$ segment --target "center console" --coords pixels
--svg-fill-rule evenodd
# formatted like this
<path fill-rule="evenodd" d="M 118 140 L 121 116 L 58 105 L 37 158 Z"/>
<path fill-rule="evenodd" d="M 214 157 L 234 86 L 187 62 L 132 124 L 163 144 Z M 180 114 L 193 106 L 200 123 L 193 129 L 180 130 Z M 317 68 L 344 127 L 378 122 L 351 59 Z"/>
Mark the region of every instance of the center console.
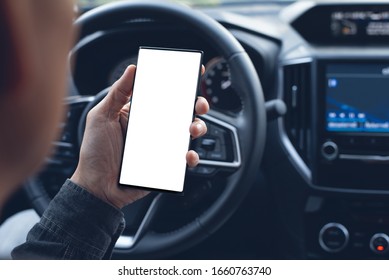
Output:
<path fill-rule="evenodd" d="M 368 58 L 361 54 L 356 57 L 334 55 L 330 57 L 314 56 L 307 61 L 283 65 L 284 100 L 288 108 L 288 112 L 283 122 L 286 134 L 293 147 L 285 145 L 295 167 L 302 174 L 311 190 L 304 209 L 305 240 L 309 256 L 315 258 L 384 258 L 389 251 L 389 82 L 389 57 L 375 58 L 371 54 Z"/>

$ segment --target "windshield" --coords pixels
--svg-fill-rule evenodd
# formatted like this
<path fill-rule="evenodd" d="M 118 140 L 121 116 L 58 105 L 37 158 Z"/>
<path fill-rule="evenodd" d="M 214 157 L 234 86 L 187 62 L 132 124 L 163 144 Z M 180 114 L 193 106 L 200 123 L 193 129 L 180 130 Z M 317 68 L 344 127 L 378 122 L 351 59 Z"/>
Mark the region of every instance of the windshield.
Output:
<path fill-rule="evenodd" d="M 243 3 L 264 1 L 262 0 L 170 0 L 173 2 L 178 2 L 186 4 L 193 6 L 216 6 L 224 4 L 235 3 L 239 3 L 239 2 Z M 119 1 L 117 0 L 78 0 L 79 5 L 81 8 L 94 7 L 111 2 Z"/>

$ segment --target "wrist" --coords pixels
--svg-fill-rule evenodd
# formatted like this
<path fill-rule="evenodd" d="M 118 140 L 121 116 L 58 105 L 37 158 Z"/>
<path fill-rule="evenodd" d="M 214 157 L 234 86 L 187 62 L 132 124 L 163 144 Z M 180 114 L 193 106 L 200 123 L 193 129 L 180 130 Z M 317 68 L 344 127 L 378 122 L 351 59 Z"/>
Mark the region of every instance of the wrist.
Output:
<path fill-rule="evenodd" d="M 92 195 L 104 202 L 118 209 L 120 209 L 121 208 L 111 202 L 108 198 L 104 193 L 104 186 L 100 186 L 102 181 L 98 180 L 96 181 L 98 182 L 92 182 L 82 175 L 83 174 L 78 167 L 72 176 L 71 176 L 70 180 L 74 183 L 78 185 L 87 191 Z"/>

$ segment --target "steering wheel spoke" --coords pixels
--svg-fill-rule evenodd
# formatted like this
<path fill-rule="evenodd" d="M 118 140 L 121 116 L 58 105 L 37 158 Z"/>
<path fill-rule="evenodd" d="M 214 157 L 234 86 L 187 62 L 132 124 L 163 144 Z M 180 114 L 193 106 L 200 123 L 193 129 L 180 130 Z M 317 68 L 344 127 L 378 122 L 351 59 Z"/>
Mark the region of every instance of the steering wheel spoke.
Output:
<path fill-rule="evenodd" d="M 151 194 L 152 198 L 140 200 L 128 206 L 124 210 L 124 212 L 130 212 L 129 215 L 126 215 L 126 221 L 127 227 L 136 228 L 133 232 L 121 235 L 117 241 L 114 248 L 117 250 L 129 250 L 135 247 L 149 231 L 153 223 L 156 214 L 160 208 L 162 198 L 163 194 L 159 193 L 155 195 Z M 135 211 L 136 215 L 133 215 Z M 130 220 L 129 217 L 133 217 Z M 134 225 L 138 223 L 138 226 Z"/>
<path fill-rule="evenodd" d="M 199 139 L 194 140 L 191 147 L 193 149 L 199 154 L 200 160 L 198 167 L 189 169 L 190 174 L 211 176 L 217 173 L 217 171 L 224 170 L 233 172 L 241 166 L 241 154 L 238 135 L 236 127 L 231 124 L 232 122 L 234 125 L 237 119 L 212 111 L 208 114 L 200 117 L 207 125 L 208 130 L 206 135 Z"/>
<path fill-rule="evenodd" d="M 78 159 L 79 148 L 78 141 L 78 132 L 77 130 L 79 119 L 85 108 L 95 97 L 93 96 L 70 96 L 64 99 L 64 105 L 68 107 L 68 108 L 65 120 L 60 125 L 60 129 L 63 131 L 59 138 L 52 143 L 53 148 L 53 152 L 51 156 L 46 159 L 47 168 L 63 168 L 63 166 L 73 166 L 77 163 Z"/>

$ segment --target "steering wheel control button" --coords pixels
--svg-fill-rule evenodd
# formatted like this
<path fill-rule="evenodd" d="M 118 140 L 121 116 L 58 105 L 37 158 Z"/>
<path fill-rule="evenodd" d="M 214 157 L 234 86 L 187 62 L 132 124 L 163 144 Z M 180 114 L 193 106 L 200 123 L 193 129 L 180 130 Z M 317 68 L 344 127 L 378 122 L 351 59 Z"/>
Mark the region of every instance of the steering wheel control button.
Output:
<path fill-rule="evenodd" d="M 221 145 L 225 145 L 225 131 L 221 128 L 215 125 L 211 125 L 207 123 L 208 129 L 208 134 L 218 139 L 220 139 L 221 143 Z"/>
<path fill-rule="evenodd" d="M 202 139 L 201 143 L 201 147 L 205 150 L 210 151 L 214 151 L 215 149 L 216 144 L 216 140 L 214 139 L 209 138 L 206 138 Z"/>
<path fill-rule="evenodd" d="M 189 169 L 191 173 L 200 175 L 207 176 L 213 175 L 216 171 L 216 168 L 203 166 L 197 166 L 199 167 L 191 168 Z"/>
<path fill-rule="evenodd" d="M 389 238 L 387 234 L 383 233 L 378 233 L 374 235 L 373 235 L 371 239 L 370 240 L 370 248 L 374 253 L 379 254 L 383 254 L 387 253 L 389 245 Z"/>
<path fill-rule="evenodd" d="M 226 154 L 222 151 L 214 151 L 216 152 L 211 152 L 208 154 L 208 158 L 212 160 L 216 160 L 221 161 L 226 160 Z"/>
<path fill-rule="evenodd" d="M 332 253 L 336 253 L 342 251 L 347 245 L 349 241 L 349 233 L 345 226 L 341 224 L 337 223 L 328 223 L 320 229 L 319 238 L 319 243 L 322 249 L 327 252 Z"/>
<path fill-rule="evenodd" d="M 207 153 L 206 152 L 204 149 L 200 148 L 196 148 L 195 150 L 198 154 L 200 159 L 202 159 L 206 158 Z"/>
<path fill-rule="evenodd" d="M 328 141 L 324 143 L 321 148 L 321 153 L 323 157 L 327 160 L 331 161 L 336 159 L 338 156 L 338 151 L 339 153 L 338 146 L 332 141 Z"/>
<path fill-rule="evenodd" d="M 72 136 L 70 132 L 65 130 L 62 135 L 61 138 L 61 142 L 71 142 L 72 140 Z"/>
<path fill-rule="evenodd" d="M 232 140 L 228 138 L 230 134 L 222 128 L 214 124 L 210 124 L 209 122 L 206 122 L 208 129 L 207 134 L 201 139 L 197 139 L 193 140 L 191 148 L 195 150 L 199 155 L 200 159 L 204 160 L 215 161 L 215 162 L 219 161 L 221 162 L 229 160 L 232 156 L 232 151 L 230 156 L 229 152 L 231 151 L 227 151 L 227 147 L 226 143 L 232 142 Z"/>

